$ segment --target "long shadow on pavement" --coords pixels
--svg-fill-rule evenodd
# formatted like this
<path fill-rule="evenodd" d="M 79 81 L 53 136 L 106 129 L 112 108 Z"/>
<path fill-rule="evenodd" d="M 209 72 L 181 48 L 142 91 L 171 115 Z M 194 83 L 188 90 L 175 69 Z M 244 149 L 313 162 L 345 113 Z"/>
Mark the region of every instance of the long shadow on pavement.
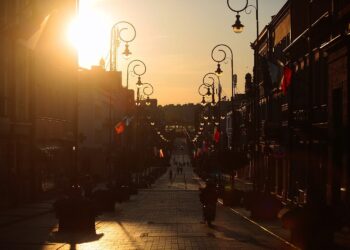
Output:
<path fill-rule="evenodd" d="M 215 234 L 213 235 L 217 238 L 223 238 L 235 240 L 245 243 L 248 243 L 256 245 L 256 246 L 268 249 L 271 248 L 267 245 L 263 244 L 260 242 L 255 238 L 246 234 L 242 234 L 236 231 L 231 230 L 223 226 L 219 225 L 213 225 L 212 229 L 219 234 L 215 235 Z"/>
<path fill-rule="evenodd" d="M 77 244 L 86 243 L 90 242 L 97 241 L 104 235 L 103 233 L 99 234 L 87 234 L 89 235 L 78 233 L 66 233 L 52 232 L 49 236 L 49 240 L 47 241 L 54 243 L 62 243 L 69 244 L 69 249 L 71 250 L 75 250 L 77 245 Z"/>

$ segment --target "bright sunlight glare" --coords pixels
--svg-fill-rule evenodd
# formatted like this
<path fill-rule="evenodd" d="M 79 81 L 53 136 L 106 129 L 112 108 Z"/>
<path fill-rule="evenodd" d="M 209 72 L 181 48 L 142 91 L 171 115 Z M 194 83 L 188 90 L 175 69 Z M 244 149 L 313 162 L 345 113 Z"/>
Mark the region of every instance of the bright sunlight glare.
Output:
<path fill-rule="evenodd" d="M 72 21 L 70 25 L 67 33 L 69 40 L 77 50 L 79 55 L 79 62 L 80 66 L 85 68 L 89 68 L 93 65 L 98 65 L 101 58 L 107 59 L 109 49 L 110 31 L 113 24 L 109 18 L 102 14 L 96 11 L 83 9 L 79 11 L 79 15 L 76 19 Z"/>

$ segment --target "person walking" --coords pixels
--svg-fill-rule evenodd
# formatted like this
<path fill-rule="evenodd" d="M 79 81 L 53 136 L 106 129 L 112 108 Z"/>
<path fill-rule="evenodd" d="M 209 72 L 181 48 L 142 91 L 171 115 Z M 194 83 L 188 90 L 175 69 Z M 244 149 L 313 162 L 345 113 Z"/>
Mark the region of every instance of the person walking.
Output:
<path fill-rule="evenodd" d="M 206 179 L 206 184 L 205 188 L 201 189 L 200 196 L 200 202 L 202 203 L 203 211 L 203 218 L 205 222 L 209 225 L 207 226 L 212 227 L 212 221 L 214 221 L 216 216 L 216 205 L 218 197 L 214 181 L 213 181 L 209 179 L 207 181 Z"/>

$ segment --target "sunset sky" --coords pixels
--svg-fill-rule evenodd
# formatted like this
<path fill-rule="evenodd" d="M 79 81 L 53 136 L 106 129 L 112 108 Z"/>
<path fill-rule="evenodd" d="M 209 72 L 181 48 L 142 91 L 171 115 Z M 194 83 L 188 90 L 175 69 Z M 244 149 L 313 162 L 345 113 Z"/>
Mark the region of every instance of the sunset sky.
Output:
<path fill-rule="evenodd" d="M 235 22 L 235 13 L 228 8 L 226 0 L 88 0 L 80 0 L 80 17 L 77 26 L 79 31 L 71 32 L 79 50 L 81 66 L 87 68 L 97 64 L 101 57 L 107 58 L 109 48 L 110 30 L 114 23 L 121 21 L 127 21 L 133 24 L 138 32 L 135 40 L 129 45 L 133 55 L 129 60 L 119 57 L 118 70 L 123 71 L 123 81 L 125 86 L 127 64 L 130 60 L 137 59 L 144 61 L 147 66 L 147 71 L 142 80 L 153 84 L 155 91 L 153 97 L 158 99 L 159 104 L 179 104 L 200 102 L 201 99 L 197 91 L 198 86 L 202 83 L 202 78 L 206 73 L 215 71 L 217 65 L 211 58 L 211 52 L 214 46 L 220 43 L 224 43 L 230 46 L 233 51 L 234 73 L 238 74 L 238 93 L 242 93 L 244 89 L 244 74 L 252 72 L 253 52 L 250 47 L 250 42 L 254 41 L 256 37 L 255 10 L 251 8 L 252 14 L 241 13 L 241 22 L 246 26 L 241 34 L 235 34 L 230 26 Z M 259 0 L 259 11 L 260 31 L 265 26 L 284 4 L 287 0 Z M 224 72 L 221 78 L 224 96 L 230 97 L 231 90 L 229 70 L 230 66 L 229 62 L 221 66 Z M 245 0 L 231 0 L 232 8 L 240 8 L 245 5 Z M 131 77 L 129 82 L 130 88 L 135 88 L 136 77 Z M 255 5 L 255 0 L 250 0 L 250 3 Z M 118 52 L 123 50 L 122 44 Z"/>

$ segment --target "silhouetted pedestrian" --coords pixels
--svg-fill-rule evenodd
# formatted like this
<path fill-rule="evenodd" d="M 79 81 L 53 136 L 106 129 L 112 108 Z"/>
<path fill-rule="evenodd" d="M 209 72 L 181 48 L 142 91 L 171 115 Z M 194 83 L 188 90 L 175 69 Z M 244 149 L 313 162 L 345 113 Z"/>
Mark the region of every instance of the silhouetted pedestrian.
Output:
<path fill-rule="evenodd" d="M 172 178 L 173 176 L 171 168 L 169 171 L 169 180 L 172 184 Z"/>
<path fill-rule="evenodd" d="M 202 203 L 203 209 L 203 218 L 208 224 L 208 226 L 212 226 L 212 221 L 214 221 L 216 216 L 216 208 L 217 198 L 218 198 L 214 180 L 208 179 L 207 178 L 205 188 L 201 189 L 200 196 L 200 202 Z"/>

